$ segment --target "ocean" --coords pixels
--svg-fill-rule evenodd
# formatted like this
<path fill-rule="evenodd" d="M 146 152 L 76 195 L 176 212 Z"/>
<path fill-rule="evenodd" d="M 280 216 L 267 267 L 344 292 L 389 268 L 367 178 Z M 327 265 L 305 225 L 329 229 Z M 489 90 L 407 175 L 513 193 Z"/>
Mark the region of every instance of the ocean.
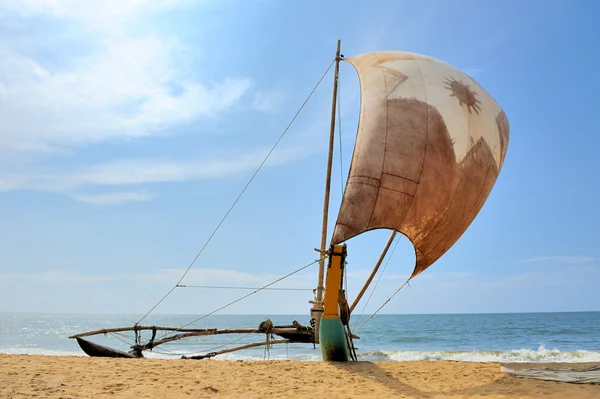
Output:
<path fill-rule="evenodd" d="M 441 360 L 499 362 L 600 362 L 600 312 L 566 312 L 560 313 L 477 314 L 409 315 L 377 315 L 360 330 L 355 333 L 361 338 L 355 341 L 359 360 L 379 361 Z M 97 315 L 0 313 L 0 353 L 70 356 L 85 356 L 75 341 L 67 338 L 72 334 L 104 328 L 130 326 L 139 319 L 140 315 Z M 264 334 L 208 336 L 165 344 L 145 353 L 146 357 L 178 358 L 184 353 L 202 354 L 265 339 Z M 268 350 L 262 347 L 226 354 L 215 359 L 243 359 L 247 360 L 284 359 L 314 361 L 321 359 L 319 347 L 311 344 L 284 344 L 274 346 Z M 214 315 L 190 327 L 205 328 L 254 328 L 268 317 L 261 315 Z M 145 320 L 143 325 L 181 326 L 195 319 L 194 315 L 154 315 Z M 93 342 L 127 351 L 132 338 L 130 334 L 90 337 Z M 278 316 L 269 317 L 276 324 L 291 324 L 293 319 L 308 326 L 308 315 Z M 361 324 L 367 319 L 353 316 L 349 325 Z M 142 337 L 149 338 L 150 332 Z"/>

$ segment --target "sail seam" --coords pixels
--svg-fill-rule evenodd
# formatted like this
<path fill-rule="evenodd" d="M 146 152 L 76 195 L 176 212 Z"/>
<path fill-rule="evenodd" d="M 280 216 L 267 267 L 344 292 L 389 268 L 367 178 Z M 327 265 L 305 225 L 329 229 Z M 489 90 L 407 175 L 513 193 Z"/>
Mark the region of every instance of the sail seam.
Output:
<path fill-rule="evenodd" d="M 358 234 L 355 229 L 348 225 L 340 222 L 341 223 L 336 223 L 336 229 L 338 225 L 346 228 L 347 230 L 352 231 L 352 233 L 351 238 L 356 236 Z"/>
<path fill-rule="evenodd" d="M 351 182 L 354 184 L 362 184 L 367 185 L 378 188 L 381 186 L 381 182 L 380 179 L 376 179 L 369 176 L 352 176 L 349 180 L 348 182 L 350 182 L 350 180 L 354 180 L 358 178 L 363 178 L 371 180 L 377 180 L 378 183 L 377 184 L 371 183 L 367 181 Z"/>
<path fill-rule="evenodd" d="M 384 173 L 381 175 L 386 175 L 396 177 L 412 182 L 416 184 L 419 184 L 419 182 L 407 177 L 391 173 Z"/>
<path fill-rule="evenodd" d="M 407 195 L 414 198 L 415 194 L 411 194 L 404 191 L 398 190 L 393 188 L 382 186 L 381 185 L 380 189 L 384 189 Z"/>

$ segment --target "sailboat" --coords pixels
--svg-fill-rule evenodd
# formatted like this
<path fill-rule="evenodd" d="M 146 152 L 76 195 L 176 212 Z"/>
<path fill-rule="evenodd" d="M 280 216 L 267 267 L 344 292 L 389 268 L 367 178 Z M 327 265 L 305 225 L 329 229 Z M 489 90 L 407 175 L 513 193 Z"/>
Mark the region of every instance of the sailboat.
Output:
<path fill-rule="evenodd" d="M 357 336 L 350 330 L 349 321 L 353 311 L 372 281 L 396 234 L 401 233 L 413 243 L 416 259 L 414 268 L 407 282 L 426 270 L 448 251 L 468 228 L 486 201 L 498 177 L 506 155 L 509 137 L 509 123 L 504 111 L 492 97 L 467 74 L 448 64 L 427 56 L 403 51 L 382 51 L 347 57 L 342 56 L 338 40 L 335 60 L 332 108 L 324 201 L 323 220 L 320 248 L 319 269 L 314 299 L 310 311 L 310 325 L 303 325 L 296 321 L 289 325 L 276 326 L 268 319 L 255 328 L 230 329 L 226 330 L 134 325 L 127 327 L 98 330 L 74 335 L 83 351 L 92 356 L 137 358 L 161 344 L 188 338 L 221 334 L 266 333 L 268 340 L 217 352 L 185 357 L 191 359 L 203 359 L 256 346 L 297 342 L 319 344 L 324 361 L 348 361 L 357 359 L 353 341 Z M 352 161 L 332 237 L 328 240 L 328 218 L 339 67 L 341 61 L 351 64 L 358 74 L 360 85 L 360 114 Z M 346 300 L 342 282 L 346 272 L 347 240 L 374 229 L 390 229 L 392 234 L 370 276 L 351 305 Z M 96 344 L 83 337 L 124 331 L 135 331 L 136 341 L 128 353 Z M 144 344 L 140 338 L 142 331 L 152 331 L 152 337 Z M 164 338 L 156 339 L 157 331 L 164 333 Z"/>

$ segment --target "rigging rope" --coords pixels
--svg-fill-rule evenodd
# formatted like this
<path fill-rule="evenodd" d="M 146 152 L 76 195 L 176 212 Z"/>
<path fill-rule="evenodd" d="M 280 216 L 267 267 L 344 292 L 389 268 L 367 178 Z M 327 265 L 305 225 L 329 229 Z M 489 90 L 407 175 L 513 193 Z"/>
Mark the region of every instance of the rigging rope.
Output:
<path fill-rule="evenodd" d="M 356 332 L 360 331 L 364 326 L 366 324 L 387 304 L 403 287 L 409 283 L 410 277 L 409 277 L 384 303 L 356 330 L 354 331 Z"/>
<path fill-rule="evenodd" d="M 390 261 L 394 254 L 396 248 L 399 241 L 399 239 L 398 238 L 395 242 L 391 252 L 385 263 L 383 268 L 380 273 L 376 282 L 372 289 L 368 298 L 357 320 L 354 325 L 354 329 L 356 329 L 356 327 L 362 318 L 364 314 L 365 310 L 369 303 L 388 265 Z"/>
<path fill-rule="evenodd" d="M 259 324 L 259 332 L 264 332 L 266 336 L 265 339 L 264 355 L 263 360 L 269 358 L 270 360 L 270 350 L 273 346 L 272 342 L 274 341 L 274 336 L 272 332 L 274 325 L 270 319 L 267 319 Z"/>
<path fill-rule="evenodd" d="M 266 285 L 227 304 L 213 311 L 190 322 L 178 328 L 182 329 L 193 324 L 222 310 L 234 304 L 255 294 L 283 280 L 319 262 L 323 259 L 326 259 L 323 255 L 322 259 L 318 259 L 290 273 Z"/>
<path fill-rule="evenodd" d="M 226 286 L 216 286 L 194 285 L 178 285 L 177 288 L 195 288 L 216 289 L 220 289 L 243 290 L 253 290 L 260 289 L 260 287 L 248 287 Z M 264 290 L 285 291 L 311 291 L 314 289 L 308 288 L 263 288 Z"/>
<path fill-rule="evenodd" d="M 171 356 L 182 356 L 186 354 L 184 353 L 179 353 L 167 350 L 163 348 L 158 349 L 156 348 L 155 348 L 151 351 L 162 355 Z"/>
<path fill-rule="evenodd" d="M 128 336 L 122 333 L 114 332 L 110 333 L 108 333 L 108 334 L 126 344 L 129 346 L 136 342 L 133 341 L 131 342 L 128 341 L 132 339 Z"/>
<path fill-rule="evenodd" d="M 249 336 L 258 332 L 258 330 L 246 334 L 236 339 L 211 348 L 204 351 L 207 353 L 213 352 L 217 349 L 219 349 L 223 347 L 228 346 L 241 340 L 248 337 Z"/>
<path fill-rule="evenodd" d="M 348 286 L 348 279 L 346 270 L 347 262 L 344 268 L 344 282 L 343 284 L 345 292 L 346 297 L 350 296 L 349 295 Z"/>
<path fill-rule="evenodd" d="M 138 338 L 138 332 L 136 332 L 136 338 L 132 338 L 124 333 L 118 332 L 107 333 L 110 335 L 131 347 L 139 345 Z M 181 354 L 162 348 L 159 350 L 155 347 L 150 349 L 151 351 L 162 354 L 167 355 L 175 355 L 180 356 Z"/>
<path fill-rule="evenodd" d="M 202 247 L 173 288 L 168 291 L 166 295 L 155 304 L 136 324 L 140 323 L 157 307 L 172 293 L 183 280 L 212 239 L 238 202 L 247 189 L 282 139 L 305 106 L 312 96 L 335 62 L 335 58 L 328 67 L 325 72 L 314 87 L 299 109 L 289 123 L 256 170 L 242 190 L 218 224 Z"/>

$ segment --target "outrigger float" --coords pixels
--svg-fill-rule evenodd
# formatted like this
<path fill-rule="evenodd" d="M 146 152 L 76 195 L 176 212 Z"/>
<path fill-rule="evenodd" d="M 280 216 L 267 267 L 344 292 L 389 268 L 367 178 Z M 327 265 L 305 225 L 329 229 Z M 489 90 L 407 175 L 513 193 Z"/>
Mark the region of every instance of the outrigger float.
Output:
<path fill-rule="evenodd" d="M 311 328 L 303 326 L 294 320 L 294 325 L 284 326 L 273 326 L 272 322 L 268 320 L 259 325 L 258 329 L 211 329 L 177 328 L 153 326 L 138 326 L 98 330 L 69 337 L 76 339 L 82 350 L 90 356 L 97 357 L 130 358 L 142 358 L 144 350 L 151 350 L 159 345 L 187 338 L 225 334 L 245 334 L 260 333 L 265 334 L 269 337 L 274 335 L 281 336 L 284 340 L 269 340 L 253 344 L 249 344 L 216 352 L 212 352 L 205 355 L 191 356 L 182 356 L 186 359 L 201 359 L 213 357 L 218 355 L 256 346 L 298 342 L 313 342 L 314 338 Z M 132 331 L 136 333 L 136 344 L 131 347 L 131 351 L 127 352 L 114 349 L 85 340 L 83 337 L 102 334 L 118 333 Z M 139 333 L 145 330 L 152 330 L 152 337 L 145 345 L 139 342 Z M 171 331 L 177 333 L 155 341 L 157 331 Z"/>
<path fill-rule="evenodd" d="M 188 338 L 224 334 L 266 334 L 267 340 L 218 351 L 183 357 L 189 359 L 206 359 L 222 354 L 258 346 L 287 343 L 319 344 L 324 361 L 348 361 L 357 359 L 353 340 L 358 338 L 350 328 L 349 321 L 352 313 L 371 283 L 398 231 L 407 237 L 414 246 L 416 258 L 414 270 L 405 284 L 429 267 L 451 248 L 466 230 L 481 209 L 497 179 L 505 158 L 509 139 L 509 124 L 504 111 L 488 93 L 467 74 L 445 63 L 430 57 L 409 52 L 391 51 L 374 52 L 347 58 L 341 56 L 339 40 L 335 58 L 326 72 L 334 65 L 333 95 L 321 236 L 319 267 L 315 297 L 310 312 L 310 325 L 306 326 L 295 321 L 290 325 L 276 326 L 268 320 L 253 328 L 219 330 L 135 325 L 131 327 L 104 329 L 73 335 L 84 352 L 91 356 L 141 358 L 144 352 L 160 345 Z M 328 240 L 328 219 L 338 91 L 339 64 L 342 60 L 350 63 L 358 73 L 361 92 L 361 104 L 358 128 L 352 161 L 332 237 Z M 347 253 L 346 241 L 373 229 L 390 229 L 392 233 L 373 271 L 350 306 L 347 302 L 343 285 Z M 128 353 L 92 343 L 83 337 L 127 331 L 135 332 L 135 342 Z M 152 331 L 151 339 L 141 343 L 141 331 Z M 271 283 L 239 299 L 242 299 L 272 285 Z M 156 339 L 159 330 L 163 338 Z"/>

